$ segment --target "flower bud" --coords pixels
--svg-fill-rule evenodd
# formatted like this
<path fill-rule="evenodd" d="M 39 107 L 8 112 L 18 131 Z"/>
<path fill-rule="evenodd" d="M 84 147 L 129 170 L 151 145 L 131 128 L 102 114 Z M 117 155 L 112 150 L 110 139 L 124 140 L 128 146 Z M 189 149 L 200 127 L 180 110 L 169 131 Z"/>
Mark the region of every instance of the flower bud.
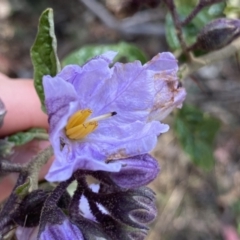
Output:
<path fill-rule="evenodd" d="M 38 225 L 39 223 L 41 211 L 45 201 L 49 193 L 45 191 L 41 190 L 36 190 L 27 195 L 20 204 L 18 209 L 14 213 L 12 218 L 18 225 L 26 227 L 34 227 Z"/>
<path fill-rule="evenodd" d="M 105 233 L 103 229 L 100 225 L 99 223 L 95 222 L 85 218 L 79 214 L 76 214 L 72 216 L 71 220 L 81 231 L 84 237 L 84 240 L 93 240 L 98 239 L 111 240 L 111 238 Z"/>
<path fill-rule="evenodd" d="M 119 220 L 125 224 L 135 228 L 144 229 L 149 229 L 145 225 L 154 220 L 156 216 L 156 209 L 154 201 L 155 200 L 154 193 L 144 186 L 140 188 L 126 191 L 116 192 L 109 194 L 104 195 L 100 200 L 99 198 L 99 203 L 105 207 L 112 217 Z"/>
<path fill-rule="evenodd" d="M 115 239 L 134 240 L 144 240 L 147 235 L 147 230 L 149 229 L 142 229 L 144 228 L 138 229 L 140 228 L 135 228 L 125 225 L 108 215 L 104 215 L 100 218 L 102 218 L 101 224 L 105 232 L 109 235 L 111 239 Z"/>
<path fill-rule="evenodd" d="M 130 158 L 117 160 L 117 161 L 122 163 L 122 167 L 120 171 L 121 172 L 115 172 L 109 173 L 109 175 L 113 182 L 117 185 L 122 188 L 135 188 L 146 185 L 152 181 L 156 178 L 160 170 L 158 163 L 151 155 L 147 154 L 145 154 L 136 156 Z"/>
<path fill-rule="evenodd" d="M 45 201 L 49 194 L 49 191 L 45 191 L 40 189 L 32 192 L 26 196 L 20 204 L 17 210 L 13 213 L 12 218 L 18 225 L 26 227 L 34 227 L 40 224 L 39 223 L 39 222 L 42 209 Z M 66 192 L 65 192 L 60 199 L 58 203 L 58 206 L 64 209 L 65 208 L 67 207 L 70 201 L 70 197 L 68 193 Z"/>
<path fill-rule="evenodd" d="M 196 43 L 190 48 L 194 49 L 197 48 L 206 51 L 213 51 L 224 47 L 230 43 L 240 35 L 240 20 L 236 19 L 233 19 L 222 18 L 214 20 L 205 26 L 198 35 Z"/>
<path fill-rule="evenodd" d="M 51 208 L 46 211 L 43 211 L 43 213 L 41 217 L 40 229 L 38 235 L 39 240 L 50 240 L 48 239 L 57 240 L 84 240 L 84 238 L 79 228 L 69 220 L 61 210 L 56 206 L 55 208 Z"/>

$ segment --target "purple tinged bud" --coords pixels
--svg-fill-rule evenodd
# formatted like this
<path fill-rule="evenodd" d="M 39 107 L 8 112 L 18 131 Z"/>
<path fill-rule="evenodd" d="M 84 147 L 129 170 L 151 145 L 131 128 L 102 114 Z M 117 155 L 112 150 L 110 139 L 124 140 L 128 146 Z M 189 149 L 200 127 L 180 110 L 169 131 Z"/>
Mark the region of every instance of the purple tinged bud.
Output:
<path fill-rule="evenodd" d="M 106 194 L 99 199 L 99 203 L 105 208 L 114 219 L 117 219 L 123 223 L 134 228 L 143 229 L 147 230 L 146 224 L 154 220 L 157 214 L 155 203 L 155 198 L 152 191 L 150 191 L 145 186 L 140 188 L 134 189 L 126 191 L 115 192 L 115 193 Z"/>
<path fill-rule="evenodd" d="M 119 221 L 113 218 L 108 215 L 103 215 L 102 218 L 101 224 L 105 232 L 109 235 L 111 239 L 138 240 L 144 240 L 147 235 L 148 228 L 135 228 L 131 227 L 128 225 L 123 224 Z"/>
<path fill-rule="evenodd" d="M 142 231 L 137 231 L 129 233 L 129 237 L 130 236 L 132 240 L 144 240 L 146 236 L 146 235 L 147 234 Z"/>
<path fill-rule="evenodd" d="M 55 206 L 47 205 L 43 210 L 41 216 L 39 231 L 38 236 L 38 240 L 73 240 L 71 239 L 78 240 L 84 240 L 82 233 L 79 228 L 68 219 L 68 218 L 59 207 Z"/>
<path fill-rule="evenodd" d="M 137 209 L 139 210 L 134 210 L 130 212 L 130 217 L 133 221 L 144 224 L 147 224 L 153 221 L 156 217 L 156 212 L 152 211 L 142 210 L 144 209 Z"/>
<path fill-rule="evenodd" d="M 131 158 L 116 160 L 122 164 L 122 168 L 121 168 L 120 172 L 119 172 L 110 173 L 110 177 L 115 184 L 122 188 L 135 188 L 146 185 L 152 181 L 156 178 L 160 170 L 158 163 L 151 155 L 147 154 L 145 154 L 141 155 L 135 156 Z"/>
<path fill-rule="evenodd" d="M 62 223 L 62 224 L 47 224 L 44 230 L 41 234 L 39 240 L 80 240 L 84 240 L 83 236 L 81 232 L 78 227 L 73 224 L 66 218 Z"/>
<path fill-rule="evenodd" d="M 209 23 L 202 29 L 197 38 L 197 39 L 196 43 L 189 49 L 195 49 L 195 48 L 207 51 L 212 51 L 225 47 L 240 35 L 240 20 L 236 19 L 219 18 L 221 19 L 216 19 Z"/>
<path fill-rule="evenodd" d="M 85 218 L 79 214 L 75 214 L 77 215 L 72 216 L 71 220 L 73 221 L 76 226 L 78 226 L 82 233 L 84 237 L 83 239 L 86 240 L 95 240 L 97 239 L 111 240 L 111 238 L 105 232 L 100 224 L 96 222 Z M 75 240 L 74 237 L 72 240 L 74 239 Z"/>

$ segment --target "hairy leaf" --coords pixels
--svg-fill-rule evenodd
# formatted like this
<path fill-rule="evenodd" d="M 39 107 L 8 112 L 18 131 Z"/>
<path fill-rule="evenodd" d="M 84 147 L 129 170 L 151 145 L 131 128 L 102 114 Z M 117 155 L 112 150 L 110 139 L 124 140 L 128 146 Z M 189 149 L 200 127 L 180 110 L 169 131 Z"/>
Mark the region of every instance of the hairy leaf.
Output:
<path fill-rule="evenodd" d="M 185 152 L 187 152 L 190 156 L 192 161 L 197 165 L 205 169 L 209 169 L 209 170 L 213 167 L 214 163 L 213 150 L 213 145 L 216 134 L 220 127 L 220 121 L 206 114 L 192 106 L 188 105 L 184 105 L 184 106 L 178 113 L 175 119 L 174 127 L 178 138 Z"/>
<path fill-rule="evenodd" d="M 60 70 L 60 64 L 57 55 L 57 43 L 54 31 L 53 10 L 49 8 L 44 11 L 40 17 L 39 21 L 38 32 L 34 43 L 31 49 L 31 57 L 34 68 L 34 82 L 35 88 L 41 101 L 43 111 L 45 111 L 44 102 L 44 93 L 42 83 L 42 76 L 47 75 L 55 76 Z"/>

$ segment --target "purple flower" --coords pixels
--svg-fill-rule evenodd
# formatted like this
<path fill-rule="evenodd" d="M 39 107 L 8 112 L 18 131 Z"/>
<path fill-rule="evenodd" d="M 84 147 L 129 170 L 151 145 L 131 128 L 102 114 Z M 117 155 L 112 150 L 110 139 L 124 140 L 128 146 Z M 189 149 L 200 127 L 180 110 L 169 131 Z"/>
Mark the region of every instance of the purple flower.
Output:
<path fill-rule="evenodd" d="M 158 135 L 167 131 L 169 126 L 154 120 L 161 120 L 176 107 L 180 107 L 186 95 L 185 90 L 180 86 L 176 75 L 178 68 L 176 58 L 170 53 L 160 53 L 143 66 L 139 61 L 125 64 L 117 63 L 110 69 L 109 65 L 115 56 L 116 52 L 108 52 L 100 56 L 93 58 L 81 67 L 77 65 L 66 66 L 56 77 L 44 76 L 43 81 L 45 96 L 45 103 L 49 117 L 50 131 L 50 140 L 54 149 L 55 159 L 46 177 L 50 181 L 62 181 L 68 179 L 76 169 L 83 169 L 95 171 L 100 170 L 111 172 L 119 172 L 122 166 L 121 162 L 111 160 L 126 158 L 147 153 L 153 149 L 156 144 Z"/>

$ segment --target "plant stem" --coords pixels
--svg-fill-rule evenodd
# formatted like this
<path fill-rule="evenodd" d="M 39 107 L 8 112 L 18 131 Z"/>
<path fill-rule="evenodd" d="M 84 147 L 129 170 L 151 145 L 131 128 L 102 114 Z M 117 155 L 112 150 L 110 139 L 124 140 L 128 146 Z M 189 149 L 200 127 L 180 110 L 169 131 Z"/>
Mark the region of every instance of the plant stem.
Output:
<path fill-rule="evenodd" d="M 186 18 L 185 20 L 181 22 L 181 26 L 184 26 L 188 24 L 202 9 L 215 3 L 221 2 L 224 0 L 200 0 L 198 4 Z"/>
<path fill-rule="evenodd" d="M 173 0 L 164 0 L 164 1 L 167 6 L 169 10 L 173 20 L 175 26 L 176 34 L 180 43 L 183 52 L 187 57 L 189 61 L 191 61 L 191 57 L 188 51 L 187 50 L 187 46 L 184 39 L 182 29 L 181 23 L 179 19 L 178 13 L 177 13 L 175 4 Z"/>
<path fill-rule="evenodd" d="M 179 74 L 180 72 L 180 76 L 183 80 L 185 78 L 194 72 L 195 72 L 199 69 L 207 65 L 209 65 L 215 62 L 229 57 L 237 53 L 240 49 L 240 37 L 239 37 L 227 46 L 219 50 L 209 53 L 197 58 L 194 58 L 194 61 L 184 64 L 180 67 Z"/>
<path fill-rule="evenodd" d="M 30 186 L 29 192 L 30 192 L 37 189 L 38 187 L 38 175 L 41 168 L 44 164 L 46 164 L 49 159 L 53 154 L 53 150 L 52 146 L 49 146 L 32 159 L 30 163 L 27 164 L 27 169 L 31 183 L 31 188 Z"/>

